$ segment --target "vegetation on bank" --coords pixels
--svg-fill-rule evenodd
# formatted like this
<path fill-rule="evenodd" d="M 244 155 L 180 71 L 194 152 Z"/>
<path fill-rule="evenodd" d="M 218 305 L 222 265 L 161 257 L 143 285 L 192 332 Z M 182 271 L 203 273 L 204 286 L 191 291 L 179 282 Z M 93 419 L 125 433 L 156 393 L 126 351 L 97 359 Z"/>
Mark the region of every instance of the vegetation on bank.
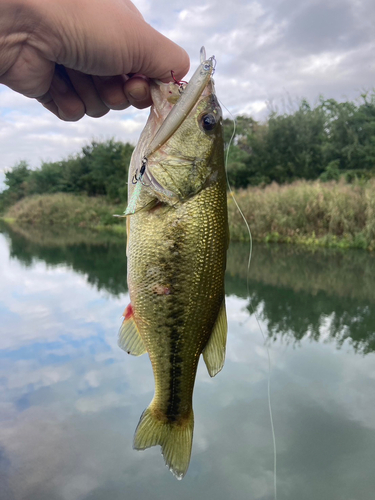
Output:
<path fill-rule="evenodd" d="M 236 131 L 230 148 L 227 168 L 230 184 L 236 188 L 245 188 L 249 185 L 265 185 L 275 182 L 280 184 L 292 182 L 299 179 L 330 181 L 344 177 L 347 182 L 375 177 L 375 92 L 362 95 L 358 101 L 338 102 L 333 99 L 321 99 L 313 106 L 303 99 L 293 111 L 281 113 L 274 110 L 265 122 L 258 122 L 247 116 L 237 116 Z M 132 144 L 111 140 L 103 142 L 93 141 L 79 153 L 57 162 L 43 162 L 39 168 L 31 169 L 25 161 L 21 162 L 6 173 L 5 183 L 7 187 L 0 195 L 0 213 L 25 196 L 58 192 L 107 196 L 111 202 L 126 202 L 128 169 L 133 148 Z M 233 122 L 227 118 L 224 122 L 224 142 L 228 146 L 233 130 Z"/>
<path fill-rule="evenodd" d="M 358 179 L 366 179 L 375 176 L 375 91 L 371 93 L 365 93 L 355 102 L 338 102 L 333 99 L 325 99 L 321 97 L 316 105 L 312 106 L 305 100 L 301 100 L 297 106 L 290 104 L 288 112 L 281 113 L 277 110 L 272 111 L 266 122 L 260 123 L 249 117 L 238 116 L 233 145 L 229 150 L 228 173 L 231 184 L 237 188 L 243 188 L 249 185 L 263 185 L 275 182 L 280 184 L 292 182 L 299 179 L 314 180 L 319 178 L 323 181 L 336 180 L 343 176 L 348 183 Z M 224 120 L 224 142 L 228 145 L 233 129 L 233 123 L 229 120 Z"/>
<path fill-rule="evenodd" d="M 127 197 L 127 174 L 131 156 L 134 148 L 131 144 L 112 140 L 101 142 L 93 141 L 82 149 L 81 153 L 56 162 L 45 162 L 37 169 L 31 169 L 26 162 L 22 161 L 5 174 L 5 183 L 7 187 L 0 195 L 0 213 L 6 211 L 11 205 L 24 198 L 32 195 L 61 193 L 76 194 L 82 194 L 92 197 L 105 196 L 110 203 L 126 203 Z"/>
<path fill-rule="evenodd" d="M 245 190 L 240 190 L 235 193 L 236 199 L 251 229 L 252 236 L 255 241 L 293 243 L 315 246 L 323 246 L 375 250 L 375 179 L 364 183 L 347 184 L 343 182 L 297 181 L 289 185 L 282 186 L 275 184 L 263 188 L 250 186 Z M 125 205 L 110 204 L 105 197 L 90 197 L 59 193 L 52 195 L 38 195 L 21 200 L 10 208 L 6 214 L 6 219 L 21 225 L 25 224 L 42 227 L 72 227 L 113 230 L 119 232 L 125 231 L 124 219 L 112 216 L 124 212 Z M 231 196 L 228 196 L 229 222 L 232 241 L 248 240 L 247 228 Z"/>
<path fill-rule="evenodd" d="M 119 226 L 117 230 L 121 230 L 121 222 L 124 227 L 124 219 L 118 217 L 114 217 L 115 214 L 122 215 L 126 205 L 112 204 L 104 197 L 90 197 L 82 195 L 75 195 L 63 193 L 55 193 L 57 194 L 38 195 L 27 197 L 14 204 L 7 212 L 4 217 L 5 222 L 14 223 L 21 225 L 29 225 L 43 227 L 72 228 L 70 227 L 98 229 Z"/>
<path fill-rule="evenodd" d="M 328 183 L 303 181 L 297 181 L 293 184 L 280 186 L 274 183 L 264 188 L 252 187 L 236 192 L 236 199 L 251 229 L 253 239 L 257 241 L 293 243 L 312 245 L 375 250 L 375 179 L 366 182 L 351 184 L 332 181 Z M 247 230 L 233 200 L 229 199 L 228 207 L 231 232 L 231 237 L 235 240 L 244 240 L 248 238 Z"/>
<path fill-rule="evenodd" d="M 375 215 L 374 199 L 375 155 L 375 92 L 362 95 L 359 101 L 340 103 L 332 99 L 322 99 L 314 107 L 303 99 L 293 111 L 281 113 L 274 110 L 263 124 L 245 116 L 237 116 L 237 127 L 229 153 L 227 167 L 230 184 L 239 190 L 238 201 L 252 229 L 254 239 L 259 240 L 374 249 Z M 26 162 L 21 162 L 6 173 L 5 183 L 7 187 L 0 195 L 0 213 L 22 224 L 91 227 L 123 227 L 120 220 L 113 217 L 113 213 L 122 213 L 126 205 L 128 168 L 133 148 L 132 144 L 111 140 L 102 143 L 94 141 L 77 154 L 57 162 L 45 162 L 37 169 L 31 169 Z M 229 209 L 232 239 L 242 240 L 247 237 L 246 229 L 231 199 Z M 224 120 L 224 142 L 228 147 L 234 126 L 230 120 Z"/>

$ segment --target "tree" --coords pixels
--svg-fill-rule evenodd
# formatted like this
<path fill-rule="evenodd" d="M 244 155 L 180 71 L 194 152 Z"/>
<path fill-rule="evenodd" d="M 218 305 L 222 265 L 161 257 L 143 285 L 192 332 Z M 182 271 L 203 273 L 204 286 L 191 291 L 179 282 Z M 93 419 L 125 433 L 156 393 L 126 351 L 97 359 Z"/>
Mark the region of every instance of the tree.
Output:
<path fill-rule="evenodd" d="M 0 195 L 0 206 L 2 210 L 18 201 L 26 195 L 28 190 L 28 183 L 30 176 L 31 171 L 25 161 L 21 161 L 17 164 L 10 170 L 5 173 L 5 178 L 4 182 L 7 187 Z"/>

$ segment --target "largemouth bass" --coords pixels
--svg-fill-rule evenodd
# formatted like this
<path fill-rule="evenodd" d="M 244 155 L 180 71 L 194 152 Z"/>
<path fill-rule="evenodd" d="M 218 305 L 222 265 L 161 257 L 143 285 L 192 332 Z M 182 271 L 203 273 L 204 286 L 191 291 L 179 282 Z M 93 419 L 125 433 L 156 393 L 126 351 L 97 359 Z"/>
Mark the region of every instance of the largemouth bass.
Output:
<path fill-rule="evenodd" d="M 127 210 L 127 228 L 128 284 L 131 303 L 125 310 L 123 323 L 119 333 L 119 345 L 130 354 L 139 355 L 148 352 L 152 365 L 155 381 L 155 395 L 150 405 L 142 414 L 134 438 L 134 448 L 141 450 L 160 444 L 166 464 L 175 476 L 181 480 L 188 468 L 191 452 L 194 422 L 192 398 L 197 366 L 201 352 L 211 376 L 217 375 L 224 363 L 227 328 L 224 288 L 224 276 L 229 235 L 228 231 L 226 185 L 222 131 L 222 113 L 215 94 L 213 81 L 214 57 L 206 60 L 205 52 L 201 52 L 201 63 L 188 84 L 151 82 L 151 91 L 153 102 L 149 118 L 132 157 L 129 173 L 129 202 Z"/>

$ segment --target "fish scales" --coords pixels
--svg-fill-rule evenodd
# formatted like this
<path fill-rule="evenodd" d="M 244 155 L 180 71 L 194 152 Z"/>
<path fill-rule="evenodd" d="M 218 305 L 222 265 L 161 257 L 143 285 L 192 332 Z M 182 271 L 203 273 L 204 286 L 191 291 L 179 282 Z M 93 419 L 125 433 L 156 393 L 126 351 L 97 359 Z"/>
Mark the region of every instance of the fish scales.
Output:
<path fill-rule="evenodd" d="M 198 96 L 190 112 L 162 145 L 144 160 L 147 144 L 168 117 L 174 105 L 178 106 L 179 96 L 177 86 L 152 84 L 153 105 L 148 123 L 134 152 L 129 173 L 129 204 L 135 207 L 127 222 L 128 283 L 131 302 L 124 314 L 124 323 L 120 330 L 119 345 L 136 356 L 148 351 L 152 365 L 155 382 L 155 395 L 150 405 L 142 415 L 135 434 L 134 448 L 141 449 L 160 444 L 167 466 L 179 478 L 183 477 L 189 465 L 194 421 L 192 405 L 193 390 L 199 358 L 202 352 L 211 377 L 223 367 L 225 352 L 226 328 L 224 281 L 227 245 L 229 240 L 226 199 L 226 183 L 222 134 L 221 111 L 216 99 L 211 77 L 203 91 Z M 134 197 L 134 178 L 143 183 L 140 192 Z M 145 165 L 144 177 L 137 176 L 141 163 Z"/>
<path fill-rule="evenodd" d="M 163 214 L 161 210 L 134 215 L 130 223 L 131 239 L 129 243 L 128 272 L 129 289 L 137 289 L 132 300 L 135 320 L 140 330 L 154 368 L 156 392 L 154 403 L 168 415 L 167 408 L 174 407 L 176 411 L 169 417 L 177 419 L 191 409 L 191 401 L 196 369 L 199 357 L 211 333 L 224 297 L 224 286 L 223 279 L 225 267 L 226 237 L 224 230 L 226 219 L 226 211 L 222 209 L 225 192 L 219 183 L 212 187 L 204 190 L 186 203 Z M 176 377 L 170 376 L 178 366 L 178 384 L 174 383 Z M 178 406 L 176 397 L 182 401 Z M 183 363 L 178 361 L 183 358 Z"/>

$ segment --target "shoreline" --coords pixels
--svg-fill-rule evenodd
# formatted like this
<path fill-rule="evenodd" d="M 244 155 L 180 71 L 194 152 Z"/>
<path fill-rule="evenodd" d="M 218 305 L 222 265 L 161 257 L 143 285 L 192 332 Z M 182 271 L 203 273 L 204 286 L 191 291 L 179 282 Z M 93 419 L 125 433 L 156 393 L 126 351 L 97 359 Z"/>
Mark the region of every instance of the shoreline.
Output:
<path fill-rule="evenodd" d="M 299 181 L 288 185 L 272 184 L 264 188 L 252 187 L 235 192 L 235 197 L 250 227 L 253 241 L 259 243 L 278 243 L 308 247 L 319 247 L 347 249 L 351 248 L 375 251 L 375 181 L 361 184 L 347 184 L 338 182 L 322 183 L 318 181 Z M 104 197 L 92 197 L 62 193 L 29 196 L 22 199 L 12 206 L 0 218 L 3 223 L 13 226 L 36 228 L 40 230 L 52 229 L 62 231 L 70 229 L 88 230 L 94 233 L 126 234 L 126 224 L 123 218 L 113 216 L 123 214 L 126 204 L 112 204 Z M 250 241 L 247 228 L 230 194 L 228 194 L 228 213 L 231 241 Z"/>

